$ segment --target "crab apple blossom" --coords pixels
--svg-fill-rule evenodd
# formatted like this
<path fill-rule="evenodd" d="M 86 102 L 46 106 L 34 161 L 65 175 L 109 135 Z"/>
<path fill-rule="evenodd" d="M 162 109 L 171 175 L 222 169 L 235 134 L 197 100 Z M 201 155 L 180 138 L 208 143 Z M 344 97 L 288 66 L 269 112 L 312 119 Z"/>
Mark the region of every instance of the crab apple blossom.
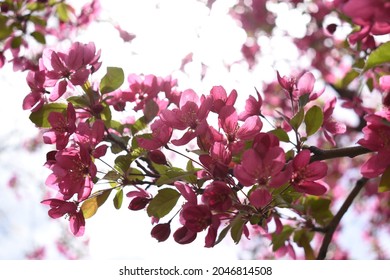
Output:
<path fill-rule="evenodd" d="M 151 236 L 156 239 L 160 242 L 167 240 L 170 235 L 171 231 L 170 223 L 165 223 L 161 224 L 157 224 L 156 226 L 154 226 L 151 232 Z"/>
<path fill-rule="evenodd" d="M 292 167 L 293 171 L 291 179 L 291 184 L 297 191 L 313 195 L 323 195 L 327 190 L 325 185 L 316 181 L 325 177 L 327 173 L 328 167 L 324 162 L 310 162 L 310 150 L 304 150 L 299 152 L 292 162 Z"/>
<path fill-rule="evenodd" d="M 55 219 L 59 218 L 67 214 L 69 218 L 70 228 L 72 232 L 75 236 L 83 236 L 85 229 L 85 220 L 82 212 L 78 208 L 78 203 L 75 202 L 65 201 L 58 199 L 46 199 L 41 202 L 42 204 L 49 205 L 51 209 L 48 212 L 49 216 Z"/>
<path fill-rule="evenodd" d="M 206 119 L 211 108 L 212 104 L 212 97 L 204 97 L 200 98 L 192 89 L 183 91 L 181 95 L 179 107 L 172 110 L 167 109 L 162 111 L 160 116 L 162 121 L 168 126 L 174 129 L 183 130 L 188 129 L 180 139 L 175 139 L 171 141 L 173 144 L 178 146 L 186 144 L 196 137 L 206 132 L 208 125 Z"/>
<path fill-rule="evenodd" d="M 55 101 L 65 93 L 69 84 L 74 86 L 79 85 L 83 85 L 87 80 L 90 74 L 96 72 L 102 64 L 98 61 L 100 57 L 100 51 L 96 52 L 94 43 L 83 44 L 78 42 L 72 44 L 72 45 L 67 52 L 59 52 L 49 49 L 45 49 L 42 58 L 40 62 L 44 69 L 46 78 L 45 82 L 45 86 L 49 87 L 53 87 L 49 97 L 50 101 Z"/>
<path fill-rule="evenodd" d="M 55 112 L 51 112 L 48 117 L 48 120 L 51 125 L 51 129 L 50 129 L 43 134 L 44 143 L 49 144 L 56 144 L 56 148 L 59 150 L 63 149 L 67 146 L 70 136 L 76 131 L 76 127 L 75 123 L 76 119 L 76 113 L 74 108 L 72 104 L 68 103 L 66 114 L 66 118 L 63 113 Z"/>
<path fill-rule="evenodd" d="M 89 152 L 81 146 L 79 147 L 70 147 L 56 152 L 54 162 L 49 166 L 53 173 L 49 175 L 46 181 L 46 184 L 55 188 L 58 188 L 59 193 L 65 201 L 66 200 L 70 199 L 76 194 L 78 201 L 82 201 L 89 197 L 93 187 L 93 180 L 97 174 L 97 169 L 91 158 Z"/>
<path fill-rule="evenodd" d="M 215 181 L 207 186 L 202 196 L 202 200 L 210 209 L 215 211 L 224 212 L 228 210 L 232 207 L 233 203 L 232 197 L 233 193 L 230 187 L 228 187 L 226 183 L 219 181 Z"/>
<path fill-rule="evenodd" d="M 372 114 L 365 117 L 365 119 L 367 122 L 367 126 L 363 128 L 364 138 L 359 140 L 358 143 L 363 146 L 378 153 L 369 158 L 363 165 L 361 169 L 361 173 L 368 178 L 373 178 L 378 176 L 382 174 L 390 164 L 389 158 L 390 152 L 390 141 L 389 143 L 390 135 L 390 115 L 388 111 L 386 111 L 381 114 Z"/>

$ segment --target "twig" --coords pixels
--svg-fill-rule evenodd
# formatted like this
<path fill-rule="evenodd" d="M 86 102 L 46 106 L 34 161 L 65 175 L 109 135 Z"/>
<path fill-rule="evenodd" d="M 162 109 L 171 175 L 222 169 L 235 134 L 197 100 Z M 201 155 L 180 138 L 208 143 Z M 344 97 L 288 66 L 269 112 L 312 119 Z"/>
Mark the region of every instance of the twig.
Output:
<path fill-rule="evenodd" d="M 344 215 L 348 210 L 352 203 L 366 183 L 367 183 L 368 179 L 364 177 L 357 181 L 355 186 L 339 210 L 333 218 L 329 225 L 326 228 L 326 232 L 323 239 L 322 244 L 317 257 L 317 260 L 324 260 L 326 256 L 328 249 L 329 246 L 332 240 L 334 232 L 335 232 L 341 220 Z"/>
<path fill-rule="evenodd" d="M 360 146 L 347 147 L 343 148 L 338 148 L 326 150 L 321 149 L 314 146 L 312 146 L 308 148 L 314 154 L 311 158 L 311 162 L 336 158 L 344 157 L 348 157 L 353 158 L 357 156 L 372 152 L 374 152 L 364 147 Z"/>

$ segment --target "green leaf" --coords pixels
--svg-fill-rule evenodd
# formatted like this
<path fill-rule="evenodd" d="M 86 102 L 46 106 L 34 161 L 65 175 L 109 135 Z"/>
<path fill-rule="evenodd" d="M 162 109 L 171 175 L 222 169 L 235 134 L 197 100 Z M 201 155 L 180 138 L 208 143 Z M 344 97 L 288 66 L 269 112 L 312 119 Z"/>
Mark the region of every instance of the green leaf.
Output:
<path fill-rule="evenodd" d="M 75 107 L 89 107 L 90 105 L 90 103 L 86 95 L 82 95 L 80 96 L 72 96 L 68 98 L 67 97 L 67 101 L 72 103 Z"/>
<path fill-rule="evenodd" d="M 127 155 L 119 155 L 115 160 L 115 166 L 114 166 L 116 170 L 120 171 L 122 174 L 126 174 L 130 167 L 130 165 L 132 162 L 133 161 L 131 157 Z"/>
<path fill-rule="evenodd" d="M 381 179 L 379 184 L 379 188 L 378 190 L 380 193 L 390 191 L 390 168 L 389 166 L 383 174 L 382 173 Z"/>
<path fill-rule="evenodd" d="M 194 171 L 185 171 L 179 168 L 175 167 L 168 167 L 163 175 L 162 173 L 160 177 L 156 182 L 156 185 L 161 186 L 161 185 L 174 183 L 174 182 L 183 180 L 190 183 L 194 183 L 193 180 L 194 173 Z"/>
<path fill-rule="evenodd" d="M 135 168 L 129 168 L 127 172 L 126 173 L 126 178 L 130 181 L 142 181 L 145 177 L 142 171 L 139 170 Z"/>
<path fill-rule="evenodd" d="M 145 116 L 141 116 L 131 127 L 132 136 L 133 135 L 137 134 L 138 132 L 146 128 L 148 123 Z"/>
<path fill-rule="evenodd" d="M 306 230 L 303 229 L 295 232 L 294 233 L 294 237 L 293 239 L 296 244 L 300 247 L 304 248 L 305 256 L 307 260 L 314 260 L 315 258 L 314 250 L 312 248 L 310 244 L 310 242 L 313 238 L 314 236 L 314 232 L 309 232 Z"/>
<path fill-rule="evenodd" d="M 386 63 L 390 62 L 390 42 L 386 42 L 386 43 L 381 44 L 378 48 L 371 52 L 365 64 L 365 66 L 363 70 L 366 71 L 376 66 Z"/>
<path fill-rule="evenodd" d="M 304 94 L 299 97 L 299 108 L 302 108 L 310 101 L 309 96 L 310 94 L 308 93 L 306 94 Z"/>
<path fill-rule="evenodd" d="M 288 135 L 286 131 L 281 128 L 276 129 L 269 132 L 273 134 L 281 141 L 284 142 L 289 142 L 290 140 Z"/>
<path fill-rule="evenodd" d="M 116 67 L 107 67 L 107 72 L 100 82 L 100 90 L 102 94 L 104 94 L 112 92 L 119 88 L 123 83 L 124 81 L 124 72 L 122 68 Z"/>
<path fill-rule="evenodd" d="M 304 118 L 304 110 L 305 109 L 301 108 L 290 121 L 290 124 L 296 132 L 302 123 Z"/>
<path fill-rule="evenodd" d="M 175 206 L 180 196 L 179 192 L 173 189 L 169 188 L 167 188 L 159 190 L 158 194 L 151 200 L 147 208 L 147 212 L 150 217 L 152 216 L 157 218 L 161 218 L 168 214 Z"/>
<path fill-rule="evenodd" d="M 341 87 L 344 88 L 348 87 L 349 84 L 356 78 L 360 75 L 357 71 L 352 69 L 347 73 L 341 81 Z"/>
<path fill-rule="evenodd" d="M 71 7 L 65 3 L 62 2 L 58 4 L 57 7 L 56 11 L 58 16 L 60 20 L 64 22 L 68 22 L 70 18 L 69 15 L 69 10 Z"/>
<path fill-rule="evenodd" d="M 247 221 L 244 220 L 241 214 L 238 214 L 231 222 L 231 236 L 233 240 L 236 244 L 239 243 L 240 240 L 242 236 L 244 225 L 245 225 Z"/>
<path fill-rule="evenodd" d="M 323 198 L 311 196 L 305 199 L 304 205 L 306 213 L 310 216 L 319 224 L 323 226 L 325 226 L 329 224 L 333 217 L 333 215 L 330 209 L 331 200 L 326 198 Z"/>
<path fill-rule="evenodd" d="M 225 238 L 231 227 L 231 224 L 230 224 L 224 228 L 220 233 L 217 239 L 216 240 L 215 245 L 217 245 L 219 243 Z"/>
<path fill-rule="evenodd" d="M 312 106 L 307 112 L 304 119 L 306 127 L 306 130 L 307 136 L 314 135 L 312 134 L 316 133 L 323 123 L 323 113 L 321 108 L 317 106 Z"/>
<path fill-rule="evenodd" d="M 159 108 L 156 102 L 152 99 L 150 99 L 145 105 L 144 113 L 145 119 L 146 122 L 149 123 L 156 117 L 159 111 Z"/>
<path fill-rule="evenodd" d="M 11 47 L 12 49 L 16 49 L 20 47 L 22 43 L 22 37 L 18 36 L 19 37 L 14 37 L 11 41 Z"/>
<path fill-rule="evenodd" d="M 38 42 L 42 44 L 46 44 L 46 40 L 44 35 L 41 32 L 35 31 L 30 34 L 37 42 Z"/>
<path fill-rule="evenodd" d="M 123 200 L 123 189 L 121 188 L 116 194 L 113 201 L 114 205 L 115 208 L 119 210 L 121 208 Z"/>
<path fill-rule="evenodd" d="M 102 190 L 97 192 L 93 194 L 91 198 L 83 202 L 81 206 L 81 210 L 85 219 L 87 219 L 91 217 L 96 214 L 97 211 L 100 206 L 103 205 L 109 196 L 112 190 L 113 189 L 108 189 L 110 190 Z"/>
<path fill-rule="evenodd" d="M 51 103 L 49 104 L 45 104 L 39 111 L 33 112 L 30 115 L 30 120 L 37 126 L 43 128 L 50 128 L 51 126 L 49 122 L 48 121 L 48 117 L 51 112 L 58 112 L 63 113 L 67 110 L 67 105 L 63 103 Z"/>
<path fill-rule="evenodd" d="M 273 250 L 274 252 L 281 248 L 283 246 L 284 246 L 286 241 L 289 240 L 290 237 L 294 230 L 291 226 L 287 225 L 286 224 L 283 228 L 282 232 L 277 234 L 275 233 L 272 234 L 272 238 Z"/>
<path fill-rule="evenodd" d="M 122 176 L 117 172 L 112 170 L 108 172 L 107 172 L 102 179 L 110 181 L 116 181 Z"/>

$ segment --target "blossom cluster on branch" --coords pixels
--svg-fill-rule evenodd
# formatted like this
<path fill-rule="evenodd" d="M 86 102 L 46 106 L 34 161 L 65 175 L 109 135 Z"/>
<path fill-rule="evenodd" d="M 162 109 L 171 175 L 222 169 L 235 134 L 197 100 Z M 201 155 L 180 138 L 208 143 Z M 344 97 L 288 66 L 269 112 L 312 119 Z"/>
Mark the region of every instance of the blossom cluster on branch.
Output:
<path fill-rule="evenodd" d="M 361 29 L 352 31 L 345 42 L 350 44 L 349 48 L 333 50 L 325 45 L 318 47 L 319 56 L 312 59 L 313 66 L 322 72 L 322 77 L 329 86 L 318 90 L 318 80 L 311 69 L 304 69 L 285 77 L 275 70 L 275 81 L 261 91 L 254 89 L 243 105 L 237 102 L 239 91 L 232 89 L 229 94 L 222 85 L 215 85 L 207 93 L 199 94 L 192 89 L 178 90 L 178 82 L 170 76 L 128 74 L 125 86 L 125 74 L 121 68 L 108 66 L 102 80 L 94 80 L 94 73 L 101 71 L 100 53 L 93 42 L 85 43 L 75 42 L 67 50 L 45 49 L 36 67 L 28 72 L 27 82 L 31 90 L 23 101 L 23 108 L 31 111 L 30 119 L 36 125 L 44 129 L 43 143 L 55 145 L 55 149 L 47 154 L 46 166 L 52 171 L 45 184 L 56 191 L 56 197 L 41 201 L 50 207 L 49 216 L 53 218 L 68 216 L 72 233 L 77 236 L 84 235 L 86 219 L 91 218 L 113 193 L 113 205 L 119 210 L 125 196 L 129 198 L 128 207 L 132 212 L 144 209 L 154 225 L 150 235 L 160 241 L 166 241 L 171 235 L 171 221 L 176 218 L 180 225 L 174 229 L 173 238 L 179 244 L 190 244 L 205 230 L 205 247 L 213 247 L 228 235 L 237 243 L 244 237 L 249 238 L 254 229 L 270 239 L 277 254 L 295 256 L 293 244 L 304 249 L 306 258 L 314 258 L 313 241 L 318 234 L 325 234 L 320 253 L 324 252 L 343 215 L 369 178 L 380 178 L 379 193 L 390 190 L 389 134 L 390 130 L 389 97 L 390 84 L 388 64 L 390 47 L 389 42 L 375 42 L 375 35 L 389 34 L 389 2 L 376 0 L 373 6 L 367 0 L 351 1 L 313 2 L 317 8 L 310 10 L 313 16 L 312 29 L 316 31 L 302 39 L 296 39 L 301 52 L 309 52 L 307 46 L 324 36 L 331 37 L 339 26 L 331 24 L 319 32 L 319 26 L 326 14 L 333 12 L 348 17 L 349 24 Z M 266 28 L 274 25 L 274 15 L 268 11 L 264 0 L 240 1 L 231 13 L 248 33 L 248 41 L 241 50 L 250 68 L 255 66 L 257 53 L 262 50 L 249 38 L 272 33 Z M 331 210 L 331 198 L 335 189 L 334 175 L 338 159 L 358 156 L 370 153 L 361 163 L 361 174 L 364 179 L 358 182 L 353 193 L 335 216 Z M 342 106 L 353 109 L 360 118 L 363 135 L 358 135 L 356 147 L 338 147 L 338 139 L 354 129 L 336 120 L 333 115 L 337 97 L 344 99 Z M 382 104 L 375 110 L 367 109 L 359 98 L 359 93 L 349 86 L 358 80 L 382 94 Z M 347 49 L 357 62 L 343 73 L 341 80 L 331 74 L 330 68 L 341 62 L 340 57 Z M 125 121 L 114 119 L 115 111 L 130 113 Z M 304 6 L 304 1 L 281 1 L 295 7 Z M 332 98 L 320 99 L 331 88 L 335 89 Z M 116 157 L 113 161 L 105 160 L 109 151 Z M 321 56 L 329 56 L 325 63 L 318 60 Z M 97 182 L 106 184 L 106 188 L 97 188 Z M 287 209 L 293 216 L 285 215 Z M 333 46 L 341 45 L 335 40 Z"/>

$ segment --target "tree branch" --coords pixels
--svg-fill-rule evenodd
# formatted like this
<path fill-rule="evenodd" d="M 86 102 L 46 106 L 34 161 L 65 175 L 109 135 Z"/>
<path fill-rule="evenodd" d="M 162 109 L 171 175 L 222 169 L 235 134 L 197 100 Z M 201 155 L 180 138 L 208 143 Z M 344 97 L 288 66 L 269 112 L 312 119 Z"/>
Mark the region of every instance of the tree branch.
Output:
<path fill-rule="evenodd" d="M 338 148 L 326 150 L 321 149 L 314 146 L 310 146 L 308 149 L 314 154 L 311 158 L 311 162 L 336 158 L 344 157 L 348 157 L 353 158 L 357 156 L 372 152 L 374 152 L 364 147 L 360 146 L 347 147 L 343 148 Z"/>
<path fill-rule="evenodd" d="M 332 240 L 334 232 L 335 232 L 342 218 L 352 204 L 354 200 L 357 196 L 366 183 L 367 183 L 368 179 L 364 177 L 357 181 L 355 186 L 339 210 L 333 218 L 329 225 L 326 228 L 326 232 L 320 249 L 317 258 L 317 260 L 324 260 L 326 256 L 328 249 L 329 246 Z"/>

